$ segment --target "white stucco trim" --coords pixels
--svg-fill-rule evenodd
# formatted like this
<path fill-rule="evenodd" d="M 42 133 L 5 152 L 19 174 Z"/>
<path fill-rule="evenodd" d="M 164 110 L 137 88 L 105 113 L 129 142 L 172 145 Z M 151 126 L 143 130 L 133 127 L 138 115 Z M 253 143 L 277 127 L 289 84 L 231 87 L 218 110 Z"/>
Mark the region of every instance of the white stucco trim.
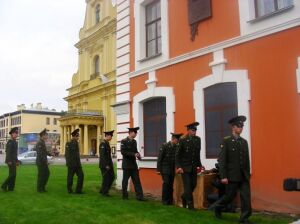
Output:
<path fill-rule="evenodd" d="M 205 125 L 204 96 L 204 89 L 210 86 L 220 83 L 232 82 L 236 82 L 237 86 L 238 106 L 238 115 L 245 115 L 247 118 L 242 135 L 248 142 L 249 146 L 249 153 L 251 159 L 250 122 L 250 109 L 249 105 L 250 97 L 250 80 L 248 79 L 248 75 L 247 70 L 224 70 L 225 68 L 226 59 L 223 58 L 223 51 L 219 51 L 214 53 L 214 61 L 210 65 L 212 68 L 213 73 L 198 80 L 194 84 L 194 90 L 193 95 L 194 99 L 195 119 L 197 121 L 200 123 L 197 134 L 201 137 L 201 161 L 207 170 L 215 167 L 214 166 L 218 159 L 212 159 L 206 158 Z"/>
<path fill-rule="evenodd" d="M 139 163 L 139 166 L 145 168 L 152 168 L 156 166 L 156 161 L 150 161 L 157 157 L 144 157 L 144 152 L 143 145 L 144 147 L 143 114 L 143 103 L 148 100 L 158 97 L 166 97 L 166 111 L 167 115 L 166 122 L 166 139 L 169 139 L 170 135 L 170 132 L 174 132 L 174 123 L 175 101 L 175 96 L 173 92 L 173 87 L 156 87 L 156 83 L 157 81 L 155 76 L 155 72 L 149 72 L 149 78 L 146 82 L 148 88 L 133 97 L 133 122 L 134 126 L 139 126 L 140 129 L 136 138 L 138 150 L 144 159 L 150 159 L 149 161 L 143 161 Z"/>
<path fill-rule="evenodd" d="M 168 0 L 161 0 L 161 20 L 162 48 L 162 54 L 159 56 L 148 60 L 140 61 L 146 57 L 146 36 L 145 23 L 146 25 L 145 18 L 145 10 L 146 6 L 154 0 L 136 0 L 134 6 L 135 28 L 135 64 L 136 70 L 138 70 L 160 63 L 169 59 L 169 33 L 168 10 Z"/>
<path fill-rule="evenodd" d="M 300 57 L 298 57 L 298 69 L 296 69 L 296 73 L 297 85 L 297 92 L 300 93 Z"/>

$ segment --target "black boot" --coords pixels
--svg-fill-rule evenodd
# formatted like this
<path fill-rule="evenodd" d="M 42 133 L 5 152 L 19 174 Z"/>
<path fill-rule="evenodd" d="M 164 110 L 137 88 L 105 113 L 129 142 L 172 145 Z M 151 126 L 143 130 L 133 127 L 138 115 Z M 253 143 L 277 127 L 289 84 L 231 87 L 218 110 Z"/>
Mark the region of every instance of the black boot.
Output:
<path fill-rule="evenodd" d="M 215 217 L 219 219 L 223 218 L 222 217 L 222 211 L 221 213 L 222 208 L 220 206 L 216 206 L 214 210 L 215 214 Z"/>
<path fill-rule="evenodd" d="M 189 202 L 187 205 L 188 209 L 191 211 L 195 211 L 194 205 L 193 202 Z"/>
<path fill-rule="evenodd" d="M 181 195 L 182 203 L 183 208 L 186 208 L 187 207 L 187 203 L 185 198 L 182 196 Z"/>

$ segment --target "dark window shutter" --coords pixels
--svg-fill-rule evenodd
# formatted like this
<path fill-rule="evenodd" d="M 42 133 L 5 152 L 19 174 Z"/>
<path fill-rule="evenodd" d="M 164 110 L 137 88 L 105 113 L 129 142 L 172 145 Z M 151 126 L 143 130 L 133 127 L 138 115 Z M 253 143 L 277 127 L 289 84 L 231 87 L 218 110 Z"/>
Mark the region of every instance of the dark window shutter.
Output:
<path fill-rule="evenodd" d="M 219 153 L 219 146 L 221 142 L 223 137 L 231 134 L 231 130 L 227 122 L 231 118 L 238 115 L 237 92 L 237 86 L 235 82 L 228 83 L 223 83 L 214 85 L 209 87 L 204 90 L 205 106 L 205 126 L 206 148 L 206 158 L 217 158 Z"/>
<path fill-rule="evenodd" d="M 144 119 L 144 152 L 145 156 L 153 157 L 158 156 L 158 152 L 160 147 L 166 140 L 166 97 L 155 98 L 150 100 L 143 103 Z"/>

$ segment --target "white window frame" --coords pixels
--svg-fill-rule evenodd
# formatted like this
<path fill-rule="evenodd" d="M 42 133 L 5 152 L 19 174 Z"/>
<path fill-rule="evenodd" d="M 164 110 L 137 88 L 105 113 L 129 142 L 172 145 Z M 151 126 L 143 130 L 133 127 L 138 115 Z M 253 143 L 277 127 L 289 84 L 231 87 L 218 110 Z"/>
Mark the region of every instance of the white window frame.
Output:
<path fill-rule="evenodd" d="M 252 18 L 259 20 L 259 19 L 263 19 L 267 17 L 271 16 L 275 14 L 280 13 L 292 7 L 293 7 L 294 3 L 293 0 L 290 1 L 292 1 L 290 5 L 279 9 L 278 7 L 277 11 L 275 8 L 275 11 L 269 13 L 263 14 L 265 15 L 257 16 L 256 14 L 256 10 L 257 6 L 255 6 L 256 0 L 253 0 L 254 8 L 254 16 Z M 278 0 L 271 0 L 274 1 L 272 2 L 277 1 L 278 4 Z M 263 0 L 259 0 L 257 1 L 261 1 Z"/>
<path fill-rule="evenodd" d="M 138 162 L 139 167 L 146 168 L 156 168 L 156 161 L 157 157 L 144 157 L 144 136 L 143 113 L 143 103 L 153 98 L 160 97 L 166 97 L 166 140 L 170 139 L 170 132 L 174 132 L 174 128 L 175 120 L 174 122 L 175 102 L 175 96 L 172 87 L 156 87 L 156 83 L 155 72 L 149 72 L 149 80 L 146 81 L 148 88 L 133 97 L 133 122 L 134 126 L 139 126 L 140 129 L 136 138 L 138 151 L 139 151 L 144 160 Z"/>
<path fill-rule="evenodd" d="M 195 120 L 201 123 L 200 124 L 197 134 L 201 137 L 201 161 L 204 166 L 208 169 L 214 168 L 217 159 L 211 158 L 206 158 L 205 123 L 204 93 L 204 89 L 219 83 L 234 82 L 237 84 L 238 110 L 238 115 L 243 115 L 247 117 L 243 131 L 242 136 L 248 141 L 249 147 L 249 152 L 251 156 L 250 137 L 250 110 L 249 106 L 250 96 L 250 82 L 246 70 L 228 70 L 223 72 L 223 76 L 222 80 L 217 80 L 214 74 L 209 75 L 194 82 L 194 98 Z"/>
<path fill-rule="evenodd" d="M 215 167 L 215 163 L 217 163 L 217 159 L 213 158 L 206 158 L 206 153 L 205 118 L 204 89 L 217 84 L 229 82 L 235 82 L 237 85 L 237 92 L 238 114 L 243 115 L 247 117 L 243 131 L 242 136 L 248 141 L 249 149 L 250 161 L 251 159 L 250 120 L 250 108 L 249 101 L 251 100 L 250 87 L 250 81 L 248 78 L 248 74 L 247 70 L 225 70 L 225 65 L 228 61 L 224 58 L 224 54 L 223 49 L 214 52 L 213 54 L 214 60 L 208 65 L 213 69 L 211 74 L 200 79 L 195 81 L 194 84 L 193 98 L 195 113 L 195 120 L 199 122 L 200 124 L 199 128 L 197 133 L 201 139 L 201 151 L 200 156 L 202 164 L 204 165 L 206 169 L 210 169 Z"/>
<path fill-rule="evenodd" d="M 287 7 L 287 10 L 280 10 L 269 15 L 264 16 L 255 18 L 255 0 L 239 0 L 239 7 L 240 25 L 241 35 L 244 35 L 257 32 L 258 31 L 265 31 L 271 28 L 276 28 L 276 31 L 274 30 L 270 31 L 270 33 L 286 29 L 296 26 L 300 25 L 300 1 L 294 1 L 292 7 Z"/>
<path fill-rule="evenodd" d="M 157 55 L 158 56 L 146 58 L 146 29 L 145 25 L 146 13 L 146 6 L 154 0 L 136 0 L 134 6 L 135 28 L 135 61 L 136 71 L 168 60 L 169 58 L 169 34 L 168 11 L 168 0 L 160 0 L 161 4 L 161 32 L 162 36 L 161 47 L 161 54 Z"/>

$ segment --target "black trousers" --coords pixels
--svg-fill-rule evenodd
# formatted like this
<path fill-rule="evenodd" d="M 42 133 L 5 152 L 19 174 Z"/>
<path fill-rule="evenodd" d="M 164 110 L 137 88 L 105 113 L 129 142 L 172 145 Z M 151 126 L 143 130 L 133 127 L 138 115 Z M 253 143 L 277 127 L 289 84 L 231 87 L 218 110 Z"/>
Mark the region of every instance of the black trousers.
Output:
<path fill-rule="evenodd" d="M 139 171 L 136 169 L 123 169 L 123 173 L 122 188 L 123 198 L 127 198 L 128 196 L 127 187 L 128 189 L 128 181 L 130 177 L 133 183 L 137 199 L 141 199 L 144 197 L 139 175 Z"/>
<path fill-rule="evenodd" d="M 77 176 L 77 180 L 76 191 L 77 193 L 82 191 L 83 184 L 84 178 L 84 174 L 82 168 L 83 167 L 68 167 L 67 182 L 67 188 L 68 192 L 72 192 L 73 190 L 72 191 L 73 182 L 73 178 L 76 173 Z"/>
<path fill-rule="evenodd" d="M 182 194 L 182 198 L 185 199 L 188 205 L 193 205 L 193 192 L 196 187 L 197 183 L 197 173 L 196 171 L 194 172 L 185 172 L 182 174 L 182 178 L 184 189 L 184 193 Z"/>
<path fill-rule="evenodd" d="M 163 204 L 173 204 L 173 189 L 174 179 L 175 175 L 173 174 L 161 174 L 163 182 L 162 187 L 162 200 Z"/>
<path fill-rule="evenodd" d="M 224 208 L 225 207 L 233 201 L 236 196 L 238 190 L 240 191 L 241 207 L 241 212 L 240 221 L 242 222 L 248 219 L 248 218 L 252 213 L 251 200 L 250 185 L 249 181 L 243 181 L 239 182 L 229 182 L 229 183 L 226 187 L 226 192 L 224 196 L 219 200 L 216 203 L 216 207 L 220 209 Z"/>
<path fill-rule="evenodd" d="M 9 171 L 9 175 L 2 185 L 2 188 L 6 190 L 13 191 L 15 186 L 16 174 L 16 165 L 8 165 Z"/>
<path fill-rule="evenodd" d="M 114 181 L 115 177 L 114 170 L 112 168 L 110 169 L 101 168 L 102 180 L 102 184 L 101 188 L 100 193 L 104 194 L 108 194 L 109 193 L 109 189 L 110 189 Z"/>
<path fill-rule="evenodd" d="M 45 191 L 45 187 L 48 181 L 50 175 L 50 171 L 49 170 L 48 165 L 39 165 L 37 166 L 38 168 L 37 188 L 38 193 L 39 192 L 43 192 Z"/>

